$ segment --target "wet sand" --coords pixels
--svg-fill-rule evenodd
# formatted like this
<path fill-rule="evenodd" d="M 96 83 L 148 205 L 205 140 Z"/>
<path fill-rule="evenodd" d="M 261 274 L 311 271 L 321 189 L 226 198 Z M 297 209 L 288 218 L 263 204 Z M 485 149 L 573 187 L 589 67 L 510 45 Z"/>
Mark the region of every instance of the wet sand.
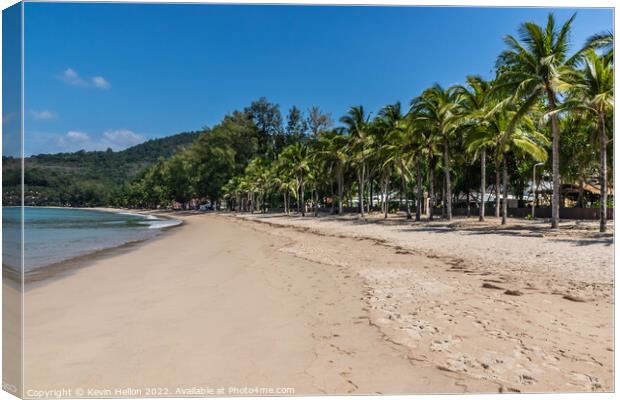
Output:
<path fill-rule="evenodd" d="M 73 273 L 28 285 L 25 297 L 25 390 L 76 389 L 112 390 L 130 388 L 143 391 L 132 395 L 205 395 L 191 390 L 198 388 L 229 388 L 294 388 L 294 394 L 452 393 L 514 391 L 612 391 L 613 315 L 612 283 L 599 270 L 593 280 L 558 280 L 551 270 L 535 272 L 537 268 L 509 270 L 500 265 L 482 265 L 465 253 L 434 254 L 418 244 L 405 229 L 390 235 L 383 225 L 344 221 L 252 216 L 240 217 L 208 214 L 178 215 L 186 223 L 157 240 L 144 242 L 132 251 L 97 259 Z M 594 253 L 612 252 L 613 246 L 597 248 L 595 243 L 586 250 Z M 144 393 L 145 388 L 161 388 L 158 393 Z M 540 278 L 548 275 L 553 287 Z M 449 244 L 450 234 L 440 235 Z M 492 245 L 492 234 L 483 239 Z"/>

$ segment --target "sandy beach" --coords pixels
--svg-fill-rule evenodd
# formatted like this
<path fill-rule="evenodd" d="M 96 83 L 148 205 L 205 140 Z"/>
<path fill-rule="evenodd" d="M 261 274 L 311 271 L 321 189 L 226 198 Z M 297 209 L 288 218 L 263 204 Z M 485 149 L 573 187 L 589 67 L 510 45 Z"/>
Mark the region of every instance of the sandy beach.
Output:
<path fill-rule="evenodd" d="M 585 229 L 564 229 L 553 235 L 533 224 L 500 230 L 490 224 L 417 224 L 396 220 L 358 220 L 354 218 L 299 218 L 269 215 L 176 214 L 185 224 L 130 250 L 91 260 L 59 276 L 28 284 L 25 296 L 25 392 L 67 388 L 116 395 L 118 390 L 135 389 L 132 395 L 203 395 L 197 388 L 233 390 L 254 387 L 281 391 L 275 394 L 319 394 L 385 394 L 412 393 L 613 391 L 613 237 L 600 236 Z"/>

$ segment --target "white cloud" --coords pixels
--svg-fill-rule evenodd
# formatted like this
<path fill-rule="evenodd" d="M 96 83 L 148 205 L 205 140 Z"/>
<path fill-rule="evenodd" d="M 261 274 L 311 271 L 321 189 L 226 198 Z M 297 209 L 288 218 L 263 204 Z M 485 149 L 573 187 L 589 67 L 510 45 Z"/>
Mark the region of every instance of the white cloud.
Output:
<path fill-rule="evenodd" d="M 103 133 L 104 139 L 105 139 L 115 146 L 120 147 L 129 147 L 144 142 L 146 139 L 144 135 L 139 134 L 127 129 L 123 129 L 119 130 L 107 131 Z"/>
<path fill-rule="evenodd" d="M 68 131 L 67 133 L 61 136 L 57 137 L 55 145 L 58 149 L 58 151 L 65 152 L 71 152 L 79 150 L 90 150 L 91 140 L 91 136 L 85 132 L 75 131 Z"/>
<path fill-rule="evenodd" d="M 93 81 L 94 86 L 103 89 L 108 89 L 110 86 L 109 82 L 106 81 L 105 78 L 104 78 L 100 76 L 96 76 L 92 78 L 92 83 Z"/>
<path fill-rule="evenodd" d="M 66 83 L 71 85 L 84 87 L 88 86 L 88 83 L 82 79 L 79 75 L 75 70 L 71 68 L 67 68 L 63 73 L 60 78 Z"/>
<path fill-rule="evenodd" d="M 89 79 L 82 78 L 76 70 L 72 68 L 67 68 L 59 77 L 61 80 L 70 85 L 82 87 L 93 87 L 101 89 L 107 89 L 110 87 L 110 83 L 102 76 L 95 76 Z"/>
<path fill-rule="evenodd" d="M 106 131 L 101 135 L 94 136 L 85 132 L 73 130 L 67 132 L 63 135 L 55 135 L 55 141 L 47 148 L 47 152 L 72 152 L 80 150 L 91 151 L 111 149 L 117 151 L 142 143 L 146 140 L 145 136 L 128 129 L 122 129 L 118 130 L 112 130 Z"/>
<path fill-rule="evenodd" d="M 47 110 L 30 110 L 30 114 L 34 119 L 41 120 L 50 120 L 56 118 L 56 114 L 51 111 Z"/>
<path fill-rule="evenodd" d="M 86 133 L 77 131 L 68 131 L 65 136 L 68 140 L 77 141 L 83 142 L 91 139 L 89 135 Z"/>

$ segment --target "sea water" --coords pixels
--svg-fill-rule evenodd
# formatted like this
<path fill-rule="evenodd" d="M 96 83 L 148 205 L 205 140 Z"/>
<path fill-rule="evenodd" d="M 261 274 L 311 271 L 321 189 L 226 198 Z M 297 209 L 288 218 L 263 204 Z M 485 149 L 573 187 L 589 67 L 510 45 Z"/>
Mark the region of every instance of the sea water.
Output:
<path fill-rule="evenodd" d="M 112 212 L 83 209 L 35 207 L 24 207 L 24 270 L 26 274 L 32 270 L 80 256 L 132 242 L 153 238 L 164 228 L 180 224 L 179 220 L 162 219 L 153 216 L 121 212 Z M 21 207 L 2 207 L 3 241 L 3 265 L 19 272 L 20 258 L 20 231 Z"/>

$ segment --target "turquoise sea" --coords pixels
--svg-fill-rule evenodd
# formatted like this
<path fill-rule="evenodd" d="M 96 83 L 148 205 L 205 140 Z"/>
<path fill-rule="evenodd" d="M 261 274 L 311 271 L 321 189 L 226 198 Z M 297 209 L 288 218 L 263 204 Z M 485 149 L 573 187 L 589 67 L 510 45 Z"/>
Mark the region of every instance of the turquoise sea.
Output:
<path fill-rule="evenodd" d="M 170 227 L 182 223 L 179 221 L 129 213 L 63 208 L 27 207 L 24 210 L 24 270 L 26 274 L 32 270 L 104 249 L 115 247 L 131 242 L 149 239 L 159 234 L 162 228 Z M 2 223 L 3 231 L 3 265 L 19 272 L 20 258 L 20 219 L 21 209 L 17 207 L 3 207 Z"/>

